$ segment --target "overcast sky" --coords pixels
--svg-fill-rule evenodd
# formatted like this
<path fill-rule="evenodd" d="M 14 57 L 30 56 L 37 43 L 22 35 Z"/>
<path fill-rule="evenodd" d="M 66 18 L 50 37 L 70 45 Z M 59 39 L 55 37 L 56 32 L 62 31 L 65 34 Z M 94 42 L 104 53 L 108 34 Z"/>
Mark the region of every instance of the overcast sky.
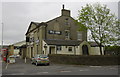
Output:
<path fill-rule="evenodd" d="M 80 10 L 83 5 L 84 7 L 87 3 L 91 3 L 100 2 L 102 4 L 106 4 L 109 9 L 111 9 L 111 12 L 116 14 L 117 17 L 118 15 L 118 1 L 120 0 L 113 1 L 109 0 L 105 2 L 97 0 L 92 0 L 92 2 L 89 0 L 82 2 L 77 1 L 79 0 L 71 0 L 68 2 L 66 2 L 62 0 L 61 2 L 53 1 L 50 2 L 46 1 L 43 2 L 43 1 L 38 2 L 37 0 L 34 0 L 34 2 L 30 2 L 30 0 L 29 1 L 25 0 L 27 2 L 25 2 L 22 0 L 21 1 L 21 2 L 16 1 L 12 0 L 8 2 L 8 0 L 4 0 L 6 1 L 2 1 L 2 3 L 0 3 L 0 8 L 2 8 L 2 10 L 0 10 L 2 14 L 1 16 L 0 14 L 0 19 L 2 16 L 2 19 L 0 21 L 3 22 L 4 27 L 3 34 L 3 39 L 4 45 L 7 45 L 15 43 L 20 41 L 25 40 L 25 34 L 31 21 L 38 22 L 45 22 L 61 15 L 62 4 L 66 5 L 65 6 L 65 9 L 67 9 L 71 10 L 71 16 L 74 18 L 76 18 L 78 14 L 78 10 Z M 2 26 L 0 23 L 0 40 L 1 40 L 2 34 L 1 35 L 2 30 Z M 0 42 L 1 45 L 1 41 Z"/>

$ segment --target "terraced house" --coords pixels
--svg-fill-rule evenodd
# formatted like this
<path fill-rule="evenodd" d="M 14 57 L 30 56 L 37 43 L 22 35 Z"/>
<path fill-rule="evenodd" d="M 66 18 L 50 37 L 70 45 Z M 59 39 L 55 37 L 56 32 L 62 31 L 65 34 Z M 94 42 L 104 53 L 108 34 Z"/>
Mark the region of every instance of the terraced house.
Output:
<path fill-rule="evenodd" d="M 27 31 L 26 36 L 27 52 L 27 57 L 30 58 L 37 54 L 66 54 L 83 55 L 99 55 L 100 53 L 101 52 L 96 52 L 92 50 L 99 50 L 99 49 L 96 44 L 97 43 L 91 42 L 87 42 L 87 31 L 78 31 L 78 27 L 75 21 L 71 16 L 71 14 L 70 10 L 68 10 L 64 9 L 64 4 L 63 7 L 61 11 L 61 16 L 60 16 L 48 21 L 49 22 L 31 22 Z"/>

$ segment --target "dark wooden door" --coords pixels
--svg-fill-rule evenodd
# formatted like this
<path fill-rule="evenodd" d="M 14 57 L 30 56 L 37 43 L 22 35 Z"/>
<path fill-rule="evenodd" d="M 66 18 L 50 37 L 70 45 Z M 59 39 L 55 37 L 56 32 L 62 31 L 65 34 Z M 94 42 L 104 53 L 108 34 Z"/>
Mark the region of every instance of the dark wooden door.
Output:
<path fill-rule="evenodd" d="M 87 45 L 83 45 L 82 47 L 83 55 L 89 55 L 88 48 L 88 46 Z"/>

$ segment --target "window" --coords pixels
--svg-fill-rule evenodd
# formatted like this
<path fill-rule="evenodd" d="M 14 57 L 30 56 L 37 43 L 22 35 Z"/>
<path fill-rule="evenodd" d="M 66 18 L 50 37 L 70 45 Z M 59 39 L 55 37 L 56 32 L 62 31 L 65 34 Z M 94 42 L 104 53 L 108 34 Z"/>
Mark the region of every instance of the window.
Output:
<path fill-rule="evenodd" d="M 69 47 L 68 50 L 69 51 L 71 52 L 72 51 L 72 47 Z"/>
<path fill-rule="evenodd" d="M 70 35 L 69 30 L 65 30 L 65 39 L 69 39 L 70 37 Z"/>
<path fill-rule="evenodd" d="M 65 25 L 69 25 L 68 21 L 67 23 L 66 21 Z"/>
<path fill-rule="evenodd" d="M 19 49 L 19 46 L 14 46 L 14 49 Z"/>
<path fill-rule="evenodd" d="M 31 37 L 30 40 L 30 42 L 34 42 L 34 37 Z"/>
<path fill-rule="evenodd" d="M 68 20 L 68 18 L 64 19 L 67 20 Z"/>
<path fill-rule="evenodd" d="M 57 46 L 57 50 L 60 51 L 62 50 L 61 46 Z"/>
<path fill-rule="evenodd" d="M 82 41 L 82 33 L 81 32 L 77 32 L 77 39 L 80 41 Z"/>

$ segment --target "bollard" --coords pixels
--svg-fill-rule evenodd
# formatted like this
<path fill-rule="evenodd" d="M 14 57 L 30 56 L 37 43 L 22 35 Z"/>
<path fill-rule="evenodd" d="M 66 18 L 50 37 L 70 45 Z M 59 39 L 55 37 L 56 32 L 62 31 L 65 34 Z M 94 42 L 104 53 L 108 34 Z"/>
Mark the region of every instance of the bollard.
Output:
<path fill-rule="evenodd" d="M 26 56 L 25 58 L 25 64 L 26 62 Z"/>

